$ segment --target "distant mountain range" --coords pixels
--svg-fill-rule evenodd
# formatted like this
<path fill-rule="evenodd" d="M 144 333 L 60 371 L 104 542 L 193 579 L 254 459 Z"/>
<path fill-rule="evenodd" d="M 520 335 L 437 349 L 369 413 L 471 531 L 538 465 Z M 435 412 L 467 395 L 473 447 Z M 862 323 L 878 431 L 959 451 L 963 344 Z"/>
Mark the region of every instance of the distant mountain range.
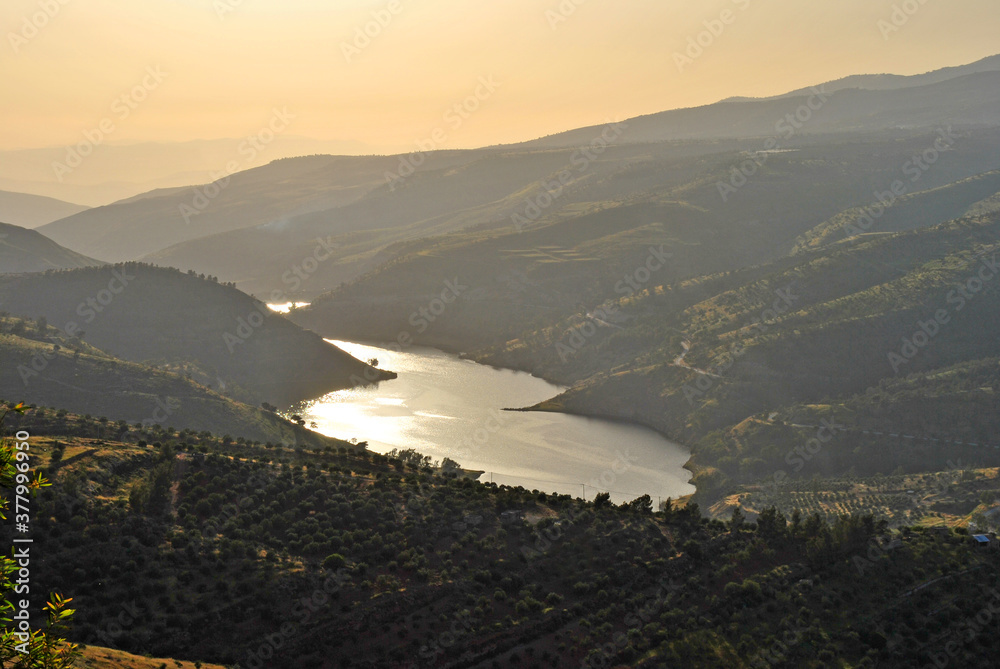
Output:
<path fill-rule="evenodd" d="M 898 139 L 924 136 L 946 126 L 977 136 L 1000 124 L 1000 56 L 974 64 L 911 77 L 866 76 L 833 82 L 821 94 L 810 90 L 762 100 L 729 100 L 697 109 L 677 110 L 632 119 L 618 125 L 579 129 L 518 145 L 405 156 L 363 157 L 316 156 L 283 160 L 196 187 L 163 189 L 83 212 L 43 226 L 40 231 L 62 245 L 95 258 L 115 262 L 139 259 L 215 275 L 255 294 L 277 290 L 309 296 L 351 280 L 397 256 L 396 243 L 478 227 L 508 227 L 532 211 L 532 198 L 546 198 L 541 189 L 559 192 L 542 214 L 570 214 L 575 203 L 642 200 L 655 190 L 660 198 L 672 188 L 699 188 L 698 179 L 712 179 L 710 190 L 734 177 L 718 174 L 746 161 L 745 151 L 759 157 L 823 144 L 835 152 L 840 142 L 864 135 L 889 152 L 899 148 Z M 922 177 L 921 188 L 945 184 L 998 166 L 985 157 L 970 162 L 964 175 L 937 169 Z M 303 280 L 288 280 L 295 267 L 312 256 L 319 238 L 340 249 Z M 704 204 L 727 224 L 747 215 L 747 209 L 708 199 Z M 760 189 L 781 187 L 769 168 L 761 170 L 736 200 Z M 874 187 L 854 185 L 858 205 Z M 846 171 L 835 175 L 845 187 L 853 175 Z M 847 161 L 868 160 L 862 150 Z M 597 152 L 578 149 L 595 141 Z M 950 147 L 975 153 L 978 147 Z"/>
<path fill-rule="evenodd" d="M 898 85 L 874 90 L 835 86 L 825 89 L 821 86 L 794 94 L 766 99 L 735 99 L 695 108 L 674 110 L 628 119 L 623 142 L 651 142 L 736 137 L 774 137 L 779 143 L 794 134 L 853 133 L 948 126 L 994 126 L 1000 123 L 1000 71 L 989 70 L 978 73 L 947 77 L 935 82 L 916 85 Z M 603 126 L 593 126 L 557 134 L 524 144 L 529 147 L 585 146 L 599 137 Z"/>
<path fill-rule="evenodd" d="M 238 170 L 248 170 L 282 158 L 320 154 L 370 155 L 381 152 L 379 148 L 352 141 L 327 141 L 282 134 L 261 150 L 248 145 L 245 138 L 229 138 L 180 142 L 148 142 L 133 144 L 102 143 L 77 167 L 68 172 L 57 172 L 56 163 L 66 164 L 69 147 L 61 146 L 33 149 L 0 151 L 0 189 L 51 197 L 97 206 L 127 198 L 152 190 L 196 185 L 212 180 L 211 174 L 232 170 L 229 165 L 235 162 Z"/>
<path fill-rule="evenodd" d="M 1000 71 L 1000 53 L 966 65 L 943 68 L 922 74 L 909 76 L 890 74 L 853 75 L 824 83 L 816 87 L 831 93 L 847 89 L 878 90 L 894 90 L 929 85 L 956 78 L 979 73 Z M 776 99 L 807 96 L 814 92 L 814 87 L 806 87 L 785 94 L 762 99 Z M 763 98 L 733 97 L 725 101 L 744 101 L 759 100 Z"/>
<path fill-rule="evenodd" d="M 10 224 L 32 229 L 86 210 L 87 207 L 47 197 L 4 191 L 0 191 L 0 220 Z"/>

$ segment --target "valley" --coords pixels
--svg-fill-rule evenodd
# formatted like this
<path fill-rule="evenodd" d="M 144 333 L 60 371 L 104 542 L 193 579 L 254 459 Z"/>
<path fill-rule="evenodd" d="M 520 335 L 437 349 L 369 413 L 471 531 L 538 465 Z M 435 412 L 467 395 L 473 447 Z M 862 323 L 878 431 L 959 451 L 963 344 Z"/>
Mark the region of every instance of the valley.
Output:
<path fill-rule="evenodd" d="M 370 9 L 347 52 L 319 18 L 345 9 L 261 4 L 218 11 L 216 29 L 265 55 L 272 36 L 295 24 L 303 38 L 281 42 L 289 51 L 333 43 L 357 69 L 329 80 L 309 62 L 266 61 L 246 70 L 272 80 L 263 127 L 249 104 L 235 104 L 246 81 L 206 75 L 211 96 L 170 75 L 161 92 L 134 85 L 113 99 L 135 104 L 95 141 L 3 149 L 0 200 L 0 534 L 9 545 L 31 544 L 31 600 L 15 600 L 19 563 L 0 559 L 5 611 L 26 610 L 0 633 L 0 666 L 37 669 L 208 667 L 249 669 L 586 668 L 859 669 L 982 666 L 1000 649 L 995 631 L 1000 568 L 1000 55 L 907 74 L 857 74 L 817 65 L 794 76 L 757 64 L 770 89 L 734 83 L 731 96 L 709 104 L 695 94 L 726 52 L 765 22 L 739 1 L 687 38 L 688 107 L 652 107 L 631 97 L 644 78 L 619 62 L 555 108 L 588 110 L 578 126 L 541 124 L 549 98 L 530 99 L 535 140 L 473 143 L 488 122 L 513 133 L 517 93 L 536 79 L 555 86 L 558 63 L 547 56 L 521 81 L 476 72 L 491 90 L 424 110 L 428 72 L 515 63 L 535 27 L 514 29 L 493 56 L 428 66 L 414 49 L 383 60 L 401 42 L 454 25 L 472 42 L 511 7 L 467 8 L 479 22 L 429 6 Z M 445 124 L 403 152 L 334 156 L 320 149 L 398 146 L 405 116 Z M 552 45 L 577 43 L 572 23 L 609 9 L 592 5 L 544 19 Z M 639 55 L 640 21 L 620 7 L 589 48 L 600 53 L 622 24 L 632 26 Z M 179 74 L 214 41 L 174 53 Z M 184 16 L 177 34 L 204 35 L 206 17 Z M 78 156 L 80 172 L 47 172 L 66 151 Z M 319 131 L 323 138 L 281 134 L 291 121 Z M 833 5 L 825 10 L 846 24 L 858 16 Z M 177 132 L 185 141 L 132 141 Z M 228 53 L 214 67 L 243 72 Z"/>

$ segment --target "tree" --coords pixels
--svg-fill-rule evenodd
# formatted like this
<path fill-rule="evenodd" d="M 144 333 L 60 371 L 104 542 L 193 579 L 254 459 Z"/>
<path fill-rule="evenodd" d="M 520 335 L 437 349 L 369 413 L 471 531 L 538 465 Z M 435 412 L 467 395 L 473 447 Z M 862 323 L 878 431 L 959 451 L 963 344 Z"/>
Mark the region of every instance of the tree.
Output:
<path fill-rule="evenodd" d="M 15 669 L 68 669 L 73 666 L 80 654 L 77 645 L 67 643 L 59 636 L 74 612 L 66 606 L 72 600 L 53 593 L 44 607 L 47 620 L 44 630 L 23 630 L 5 627 L 0 634 L 0 667 L 11 667 Z M 35 495 L 43 487 L 51 484 L 38 473 L 32 479 L 28 474 L 29 468 L 27 447 L 21 448 L 27 441 L 15 442 L 3 438 L 0 442 L 0 488 L 12 490 L 19 496 Z M 0 605 L 0 617 L 6 622 L 12 622 L 15 606 L 13 599 L 14 589 L 13 575 L 18 571 L 19 565 L 15 559 L 5 556 L 0 558 L 0 591 L 3 595 Z M 6 520 L 9 502 L 8 498 L 0 498 L 0 519 Z M 10 410 L 23 414 L 25 405 L 19 404 Z M 4 411 L 0 416 L 1 426 L 9 411 Z"/>
<path fill-rule="evenodd" d="M 346 566 L 346 560 L 341 554 L 334 553 L 325 558 L 322 564 L 323 568 L 327 570 L 336 570 Z"/>
<path fill-rule="evenodd" d="M 651 497 L 647 494 L 645 494 L 628 503 L 629 510 L 636 513 L 648 514 L 652 512 L 652 504 Z"/>
<path fill-rule="evenodd" d="M 607 506 L 611 506 L 610 499 L 610 493 L 599 493 L 595 496 L 594 503 L 594 508 L 597 509 Z"/>

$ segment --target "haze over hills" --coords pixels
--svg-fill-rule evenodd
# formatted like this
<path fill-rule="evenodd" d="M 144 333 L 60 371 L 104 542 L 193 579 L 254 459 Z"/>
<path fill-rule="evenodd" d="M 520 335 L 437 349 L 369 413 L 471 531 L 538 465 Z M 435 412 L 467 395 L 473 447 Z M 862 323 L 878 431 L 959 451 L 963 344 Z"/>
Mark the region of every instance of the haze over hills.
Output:
<path fill-rule="evenodd" d="M 663 669 L 858 669 L 986 666 L 1000 651 L 995 605 L 1000 598 L 1000 75 L 1000 56 L 912 76 L 856 75 L 766 98 L 741 98 L 573 128 L 620 109 L 630 114 L 740 92 L 778 91 L 880 63 L 902 67 L 980 57 L 995 40 L 996 14 L 913 0 L 887 7 L 736 0 L 706 19 L 704 3 L 467 3 L 460 13 L 406 3 L 229 3 L 41 3 L 8 38 L 18 57 L 5 70 L 17 92 L 1 130 L 14 143 L 84 137 L 76 146 L 0 153 L 0 186 L 98 204 L 31 229 L 0 224 L 0 487 L 22 486 L 0 542 L 30 550 L 31 593 L 58 592 L 51 604 L 13 601 L 27 562 L 0 558 L 0 604 L 22 628 L 50 628 L 27 639 L 42 654 L 75 654 L 59 637 L 90 646 L 81 662 L 96 667 L 212 666 L 248 669 Z M 299 136 L 296 118 L 319 135 L 398 138 L 421 119 L 437 125 L 403 155 L 325 155 L 369 151 L 361 142 L 316 142 Z M 140 54 L 176 71 L 161 93 L 159 65 L 112 102 L 113 118 L 76 130 L 135 69 Z M 275 116 L 246 139 L 126 144 L 117 139 L 235 134 L 260 104 Z M 560 126 L 570 130 L 527 142 L 462 150 L 469 137 L 506 138 Z M 688 59 L 683 80 L 662 77 L 686 38 Z M 41 217 L 59 203 L 22 195 L 28 213 Z M 23 664 L 5 631 L 0 666 Z M 451 79 L 475 71 L 473 89 Z"/>
<path fill-rule="evenodd" d="M 0 219 L 10 224 L 32 229 L 86 210 L 88 207 L 46 197 L 5 191 L 0 191 Z"/>
<path fill-rule="evenodd" d="M 674 143 L 613 145 L 599 154 L 585 154 L 576 149 L 534 150 L 481 156 L 460 169 L 425 170 L 392 187 L 382 186 L 349 206 L 291 218 L 277 226 L 259 226 L 189 241 L 146 256 L 145 261 L 215 273 L 253 294 L 300 289 L 307 296 L 354 279 L 403 253 L 407 247 L 393 245 L 436 234 L 476 229 L 509 232 L 548 220 L 578 215 L 613 204 L 684 200 L 706 210 L 719 226 L 734 226 L 736 237 L 745 241 L 745 252 L 777 253 L 774 244 L 745 230 L 744 223 L 769 227 L 780 217 L 779 227 L 820 224 L 814 217 L 824 210 L 829 217 L 850 205 L 867 203 L 878 189 L 908 175 L 901 174 L 906 163 L 939 139 L 937 133 L 899 132 L 860 141 L 839 137 L 790 139 L 785 146 L 799 153 L 757 154 L 763 145 L 760 139 Z M 915 188 L 933 187 L 995 168 L 996 131 L 958 132 L 932 170 L 921 172 Z M 312 254 L 318 237 L 338 246 L 330 262 L 322 262 L 305 282 L 280 280 Z M 804 175 L 825 180 L 842 199 L 827 210 L 809 193 Z M 762 164 L 733 197 L 719 189 L 737 178 L 732 171 L 752 157 Z M 488 178 L 489 187 L 474 187 L 480 178 Z M 782 240 L 789 233 L 773 230 Z M 861 183 L 860 174 L 867 174 L 868 183 Z"/>
<path fill-rule="evenodd" d="M 240 170 L 248 170 L 282 158 L 319 154 L 356 155 L 379 153 L 379 149 L 358 142 L 317 140 L 281 133 L 267 144 L 251 144 L 246 137 L 178 142 L 146 142 L 127 144 L 103 141 L 68 171 L 55 165 L 71 166 L 73 147 L 67 146 L 0 151 L 0 188 L 84 203 L 90 206 L 101 206 L 155 189 L 190 186 L 211 181 L 211 175 L 235 171 L 226 167 L 235 162 Z M 247 128 L 248 133 L 256 136 L 258 128 Z M 87 144 L 86 137 L 79 137 Z"/>
<path fill-rule="evenodd" d="M 912 75 L 878 74 L 854 75 L 823 83 L 816 87 L 831 93 L 846 89 L 881 90 L 893 90 L 927 85 L 982 72 L 993 72 L 1000 71 L 1000 53 L 969 64 L 943 68 L 922 74 Z M 762 99 L 776 99 L 807 96 L 815 92 L 813 86 Z M 752 100 L 761 98 L 733 97 L 726 101 Z"/>
<path fill-rule="evenodd" d="M 741 152 L 690 158 L 634 158 L 637 147 L 628 144 L 607 151 L 593 174 L 563 190 L 556 203 L 520 231 L 507 219 L 498 224 L 390 247 L 395 259 L 316 300 L 310 308 L 298 310 L 290 317 L 329 337 L 392 340 L 411 314 L 432 299 L 445 279 L 459 278 L 470 287 L 458 302 L 415 339 L 421 343 L 464 351 L 497 345 L 539 322 L 553 323 L 640 289 L 629 284 L 651 254 L 650 247 L 672 254 L 670 261 L 654 261 L 658 269 L 644 280 L 651 285 L 663 285 L 692 277 L 777 260 L 795 249 L 796 239 L 853 207 L 866 205 L 896 180 L 905 180 L 906 189 L 927 188 L 969 178 L 969 184 L 951 186 L 935 193 L 937 207 L 922 203 L 926 226 L 961 214 L 996 190 L 994 173 L 970 179 L 970 173 L 996 167 L 1000 135 L 996 130 L 974 132 L 954 143 L 916 183 L 903 173 L 903 166 L 939 138 L 936 134 L 850 140 L 815 140 L 798 144 L 795 151 L 767 155 L 758 171 L 724 201 L 718 184 L 730 184 L 735 167 L 753 155 Z M 539 193 L 518 193 L 522 207 Z M 878 220 L 867 232 L 891 231 Z M 360 319 L 339 318 L 345 312 L 364 314 Z M 816 183 L 823 184 L 822 197 L 815 190 Z"/>
<path fill-rule="evenodd" d="M 314 156 L 274 162 L 266 166 L 238 173 L 198 187 L 169 189 L 83 212 L 41 227 L 40 232 L 67 246 L 96 254 L 111 261 L 133 260 L 175 243 L 237 228 L 270 223 L 304 212 L 345 205 L 359 198 L 384 180 L 384 172 L 394 166 L 391 158 L 355 158 Z"/>
<path fill-rule="evenodd" d="M 1000 121 L 1000 71 L 990 70 L 918 86 L 878 90 L 846 88 L 825 93 L 819 89 L 777 98 L 725 101 L 701 107 L 661 112 L 628 120 L 629 128 L 622 141 L 630 142 L 654 142 L 674 140 L 757 136 L 774 138 L 777 143 L 788 132 L 813 135 L 822 133 L 883 131 L 901 128 L 929 128 L 937 126 L 996 126 Z M 600 125 L 556 134 L 526 143 L 536 147 L 585 146 L 601 133 Z M 795 118 L 796 111 L 804 108 L 800 119 Z"/>
<path fill-rule="evenodd" d="M 60 246 L 36 231 L 13 225 L 0 223 L 0 274 L 9 273 L 41 272 L 53 269 L 68 269 L 99 265 L 103 263 Z"/>
<path fill-rule="evenodd" d="M 191 377 L 223 393 L 254 405 L 265 401 L 281 407 L 335 390 L 393 377 L 391 373 L 374 370 L 268 309 L 264 304 L 228 286 L 175 270 L 130 263 L 89 269 L 0 278 L 0 309 L 32 319 L 43 317 L 71 336 L 84 331 L 88 342 L 115 356 L 131 361 L 160 366 Z"/>
<path fill-rule="evenodd" d="M 82 213 L 46 226 L 43 232 L 65 246 L 112 261 L 140 259 L 215 274 L 254 294 L 290 288 L 280 277 L 311 254 L 316 238 L 333 237 L 343 248 L 335 263 L 324 263 L 308 282 L 310 294 L 346 282 L 392 257 L 384 249 L 395 242 L 477 226 L 501 226 L 527 208 L 544 183 L 559 185 L 559 205 L 571 199 L 562 191 L 571 190 L 575 199 L 610 170 L 621 172 L 617 180 L 604 180 L 602 199 L 622 199 L 673 183 L 680 172 L 662 173 L 663 160 L 675 166 L 687 156 L 686 173 L 705 169 L 706 162 L 697 157 L 719 153 L 719 160 L 739 164 L 738 151 L 786 150 L 859 133 L 885 137 L 935 131 L 951 126 L 966 131 L 1000 123 L 1000 74 L 995 69 L 997 57 L 976 64 L 913 77 L 890 90 L 843 89 L 831 94 L 718 103 L 704 108 L 664 112 L 605 127 L 584 128 L 519 145 L 469 151 L 431 152 L 389 157 L 315 157 L 285 160 L 229 177 L 229 183 L 160 192 Z M 600 153 L 577 154 L 573 147 L 586 145 L 598 140 Z M 564 187 L 552 179 L 567 167 L 573 177 Z M 976 172 L 996 167 L 982 162 Z M 801 121 L 794 117 L 804 108 L 807 114 Z"/>

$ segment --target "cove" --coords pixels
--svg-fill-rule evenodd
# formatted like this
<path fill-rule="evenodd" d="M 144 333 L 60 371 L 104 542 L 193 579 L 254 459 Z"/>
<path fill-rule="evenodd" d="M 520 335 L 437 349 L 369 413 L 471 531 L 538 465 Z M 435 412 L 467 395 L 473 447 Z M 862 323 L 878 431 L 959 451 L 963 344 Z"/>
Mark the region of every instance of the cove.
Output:
<path fill-rule="evenodd" d="M 294 410 L 324 435 L 367 442 L 370 450 L 381 453 L 411 448 L 438 461 L 449 457 L 467 469 L 485 471 L 480 480 L 591 499 L 599 492 L 609 492 L 615 504 L 649 493 L 655 506 L 659 501 L 694 493 L 689 472 L 683 468 L 690 455 L 688 449 L 643 426 L 594 418 L 543 412 L 510 412 L 502 409 L 527 407 L 557 395 L 566 389 L 522 372 L 490 368 L 432 348 L 412 347 L 399 351 L 362 343 L 327 340 L 360 360 L 377 359 L 379 368 L 395 371 L 399 378 L 373 385 L 334 392 L 296 406 Z"/>

